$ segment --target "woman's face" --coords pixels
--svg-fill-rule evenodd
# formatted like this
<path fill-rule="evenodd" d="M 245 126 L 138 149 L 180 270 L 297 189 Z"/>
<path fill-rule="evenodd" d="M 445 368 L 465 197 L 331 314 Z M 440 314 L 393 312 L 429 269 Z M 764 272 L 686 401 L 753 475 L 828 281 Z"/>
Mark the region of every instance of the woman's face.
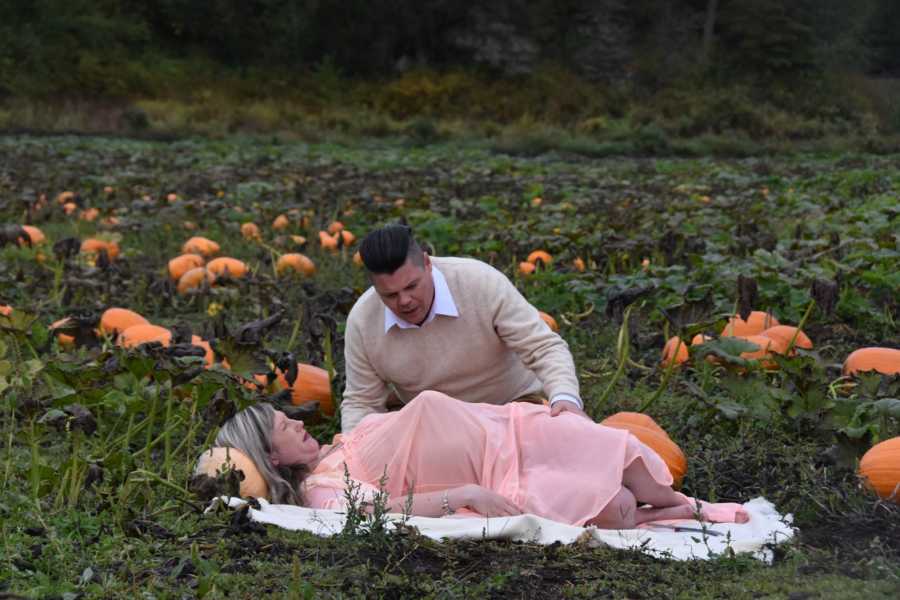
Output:
<path fill-rule="evenodd" d="M 282 411 L 275 411 L 274 415 L 271 442 L 271 461 L 276 466 L 289 466 L 301 464 L 309 464 L 318 456 L 319 444 L 305 429 L 303 421 L 290 419 Z"/>

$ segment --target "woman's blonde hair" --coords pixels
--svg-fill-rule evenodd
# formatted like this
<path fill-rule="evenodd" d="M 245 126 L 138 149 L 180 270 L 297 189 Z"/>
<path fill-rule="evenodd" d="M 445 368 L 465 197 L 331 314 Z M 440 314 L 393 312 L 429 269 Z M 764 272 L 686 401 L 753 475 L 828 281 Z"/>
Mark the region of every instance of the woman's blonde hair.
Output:
<path fill-rule="evenodd" d="M 268 486 L 270 499 L 274 503 L 302 504 L 302 499 L 299 493 L 299 484 L 309 469 L 304 465 L 284 467 L 275 467 L 272 463 L 270 457 L 272 451 L 271 442 L 274 420 L 275 410 L 270 404 L 260 403 L 242 410 L 222 425 L 216 437 L 215 446 L 231 447 L 242 451 L 253 461 Z"/>

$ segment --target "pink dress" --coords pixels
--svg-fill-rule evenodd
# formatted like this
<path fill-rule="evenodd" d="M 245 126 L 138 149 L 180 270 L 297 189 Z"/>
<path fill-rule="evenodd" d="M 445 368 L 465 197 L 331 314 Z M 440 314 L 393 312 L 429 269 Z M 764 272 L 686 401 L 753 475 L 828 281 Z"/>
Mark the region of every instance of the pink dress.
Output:
<path fill-rule="evenodd" d="M 344 509 L 345 466 L 362 493 L 371 499 L 383 474 L 386 478 L 385 489 L 391 498 L 403 498 L 409 493 L 431 492 L 475 483 L 499 493 L 528 513 L 579 526 L 597 516 L 622 487 L 623 470 L 635 460 L 642 460 L 655 480 L 664 485 L 672 485 L 673 478 L 662 459 L 629 432 L 596 424 L 572 413 L 551 417 L 548 407 L 526 403 L 495 405 L 463 402 L 437 392 L 423 392 L 398 412 L 368 415 L 352 432 L 343 437 L 342 447 L 323 447 L 323 454 L 329 452 L 304 482 L 302 492 L 308 505 L 315 508 Z"/>

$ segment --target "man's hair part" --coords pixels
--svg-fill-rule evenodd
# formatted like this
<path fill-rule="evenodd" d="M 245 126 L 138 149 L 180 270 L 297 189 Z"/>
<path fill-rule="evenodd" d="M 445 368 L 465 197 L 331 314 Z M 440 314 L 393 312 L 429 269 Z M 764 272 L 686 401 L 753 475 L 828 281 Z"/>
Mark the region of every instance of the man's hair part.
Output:
<path fill-rule="evenodd" d="M 392 274 L 405 264 L 408 259 L 418 267 L 424 266 L 424 257 L 422 249 L 414 237 L 410 227 L 402 224 L 391 224 L 369 232 L 361 242 L 359 252 L 366 269 L 371 274 Z"/>

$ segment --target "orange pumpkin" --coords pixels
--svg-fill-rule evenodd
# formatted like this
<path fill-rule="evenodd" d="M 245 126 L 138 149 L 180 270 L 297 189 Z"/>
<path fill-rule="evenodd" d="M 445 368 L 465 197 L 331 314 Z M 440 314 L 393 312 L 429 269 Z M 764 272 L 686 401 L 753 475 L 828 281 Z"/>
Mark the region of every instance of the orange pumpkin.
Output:
<path fill-rule="evenodd" d="M 268 385 L 268 379 L 266 375 L 267 374 L 255 373 L 252 378 L 262 387 L 259 387 L 249 380 L 244 380 L 243 386 L 248 389 L 252 390 L 263 389 Z M 280 391 L 284 389 L 281 383 L 276 379 L 272 385 L 276 391 Z M 223 366 L 230 368 L 227 364 L 227 360 L 223 360 Z"/>
<path fill-rule="evenodd" d="M 534 264 L 530 262 L 525 261 L 519 263 L 519 272 L 524 275 L 529 275 L 533 273 L 536 268 Z"/>
<path fill-rule="evenodd" d="M 100 214 L 100 210 L 94 207 L 82 210 L 79 215 L 79 219 L 84 221 L 93 222 Z"/>
<path fill-rule="evenodd" d="M 721 333 L 721 336 L 747 336 L 758 335 L 770 328 L 780 324 L 772 314 L 760 311 L 753 311 L 745 322 L 739 315 L 732 316 Z"/>
<path fill-rule="evenodd" d="M 333 235 L 343 230 L 344 230 L 344 226 L 342 222 L 338 221 L 333 221 L 327 228 L 328 233 Z"/>
<path fill-rule="evenodd" d="M 774 339 L 759 335 L 751 335 L 749 336 L 735 336 L 757 345 L 758 349 L 741 353 L 741 358 L 748 360 L 758 360 L 763 367 L 770 369 L 777 368 L 777 363 L 770 358 L 774 354 L 785 355 L 787 348 L 787 344 L 778 339 Z"/>
<path fill-rule="evenodd" d="M 544 266 L 549 266 L 552 262 L 552 256 L 547 252 L 543 250 L 535 250 L 528 255 L 527 262 L 528 262 L 536 265 L 539 260 L 543 263 Z"/>
<path fill-rule="evenodd" d="M 138 324 L 130 327 L 121 332 L 116 344 L 126 348 L 132 348 L 146 343 L 159 342 L 164 346 L 168 346 L 171 342 L 172 334 L 168 329 L 158 326 L 150 324 Z"/>
<path fill-rule="evenodd" d="M 783 325 L 778 325 L 767 329 L 760 334 L 761 335 L 780 342 L 786 350 L 796 333 L 796 338 L 793 346 L 809 350 L 813 348 L 813 343 L 803 331 L 791 326 Z"/>
<path fill-rule="evenodd" d="M 844 375 L 853 375 L 861 372 L 874 371 L 888 375 L 894 375 L 900 373 L 900 349 L 877 347 L 860 348 L 851 353 L 844 362 L 843 371 Z"/>
<path fill-rule="evenodd" d="M 200 254 L 183 254 L 168 261 L 168 271 L 171 279 L 177 281 L 187 272 L 193 269 L 204 266 L 205 260 Z"/>
<path fill-rule="evenodd" d="M 623 429 L 625 424 L 637 426 L 656 431 L 661 434 L 668 436 L 662 427 L 651 417 L 643 413 L 626 411 L 620 411 L 606 418 L 602 423 L 607 426 L 614 426 L 614 424 L 621 424 Z"/>
<path fill-rule="evenodd" d="M 783 342 L 779 339 L 775 339 L 760 335 L 752 335 L 748 336 L 740 336 L 740 338 L 757 345 L 759 348 L 754 351 L 748 351 L 741 354 L 741 357 L 747 359 L 762 359 L 772 354 L 784 354 L 787 344 Z"/>
<path fill-rule="evenodd" d="M 118 244 L 114 241 L 107 241 L 94 238 L 88 238 L 82 242 L 81 248 L 81 252 L 87 254 L 93 254 L 98 253 L 102 250 L 105 250 L 110 259 L 114 259 L 119 255 L 120 251 Z"/>
<path fill-rule="evenodd" d="M 70 215 L 76 212 L 77 208 L 77 204 L 73 202 L 68 202 L 64 204 L 63 203 L 62 207 L 66 215 Z"/>
<path fill-rule="evenodd" d="M 57 333 L 56 335 L 59 345 L 65 349 L 70 349 L 74 347 L 75 339 L 73 336 L 61 333 Z M 49 329 L 52 331 L 58 327 L 66 326 L 71 318 L 65 317 L 52 323 Z"/>
<path fill-rule="evenodd" d="M 686 343 L 677 336 L 673 336 L 668 340 L 663 349 L 662 354 L 662 365 L 667 366 L 673 362 L 677 365 L 684 364 L 689 358 L 689 351 Z"/>
<path fill-rule="evenodd" d="M 261 234 L 258 226 L 255 223 L 249 222 L 247 223 L 243 223 L 240 228 L 241 233 L 244 238 L 250 240 L 261 240 Z"/>
<path fill-rule="evenodd" d="M 194 473 L 199 474 L 205 474 L 211 477 L 216 477 L 219 472 L 223 472 L 229 468 L 241 471 L 244 476 L 240 483 L 239 492 L 242 497 L 268 498 L 269 492 L 267 484 L 253 460 L 243 452 L 234 448 L 214 447 L 200 454 Z"/>
<path fill-rule="evenodd" d="M 272 224 L 272 228 L 276 230 L 283 230 L 289 227 L 290 222 L 287 216 L 283 214 L 277 216 L 274 220 Z"/>
<path fill-rule="evenodd" d="M 343 246 L 351 246 L 356 239 L 356 236 L 348 230 L 344 229 L 339 232 L 339 234 L 343 241 Z M 337 235 L 334 236 L 337 237 Z"/>
<path fill-rule="evenodd" d="M 586 266 L 584 261 L 581 257 L 576 257 L 573 261 L 573 266 L 577 272 L 585 272 Z"/>
<path fill-rule="evenodd" d="M 709 341 L 713 339 L 711 337 L 701 333 L 698 333 L 692 338 L 691 343 L 692 346 L 696 345 L 700 345 Z"/>
<path fill-rule="evenodd" d="M 320 411 L 326 415 L 334 415 L 334 409 L 330 382 L 327 371 L 321 368 L 298 362 L 298 374 L 293 386 L 288 386 L 287 381 L 281 372 L 277 372 L 277 380 L 283 389 L 290 387 L 292 394 L 292 402 L 295 406 L 310 401 L 318 401 Z"/>
<path fill-rule="evenodd" d="M 206 368 L 210 368 L 213 365 L 215 356 L 212 348 L 209 342 L 197 335 L 192 335 L 191 340 L 191 344 L 202 348 L 205 350 L 204 361 Z"/>
<path fill-rule="evenodd" d="M 32 246 L 41 244 L 45 242 L 46 238 L 42 231 L 38 228 L 30 225 L 22 225 L 22 229 L 27 233 L 30 239 L 30 244 Z M 19 245 L 28 245 L 28 241 L 21 238 L 18 239 Z"/>
<path fill-rule="evenodd" d="M 331 235 L 324 231 L 319 231 L 319 236 L 320 244 L 322 248 L 328 250 L 333 251 L 337 250 L 337 239 Z"/>
<path fill-rule="evenodd" d="M 305 237 L 300 235 L 291 235 L 290 237 L 293 242 L 297 245 L 299 246 L 303 246 L 307 241 Z"/>
<path fill-rule="evenodd" d="M 290 272 L 299 273 L 308 277 L 313 276 L 316 272 L 316 267 L 312 260 L 300 253 L 289 253 L 281 256 L 276 263 L 276 271 L 280 276 Z"/>
<path fill-rule="evenodd" d="M 673 478 L 673 487 L 676 489 L 680 488 L 684 477 L 687 471 L 687 460 L 678 445 L 673 442 L 662 428 L 646 415 L 628 412 L 615 414 L 600 423 L 609 427 L 627 430 L 658 454 L 666 464 Z"/>
<path fill-rule="evenodd" d="M 557 332 L 559 331 L 559 327 L 555 319 L 549 314 L 542 311 L 538 311 L 541 319 L 549 326 L 552 331 Z"/>
<path fill-rule="evenodd" d="M 879 497 L 900 504 L 900 436 L 880 442 L 869 449 L 862 458 L 859 465 L 859 473 L 868 487 L 874 490 Z"/>
<path fill-rule="evenodd" d="M 56 199 L 58 204 L 61 205 L 74 201 L 76 197 L 74 192 L 70 191 L 63 191 L 58 195 Z"/>
<path fill-rule="evenodd" d="M 10 316 L 13 310 L 11 306 L 7 305 L 0 305 L 0 314 L 4 315 L 5 316 Z"/>
<path fill-rule="evenodd" d="M 359 251 L 356 251 L 353 256 L 353 264 L 359 267 L 363 267 L 364 265 L 361 255 Z"/>
<path fill-rule="evenodd" d="M 201 287 L 205 281 L 211 285 L 216 277 L 204 267 L 198 267 L 185 272 L 179 280 L 177 286 L 177 290 L 179 294 L 185 294 L 189 291 Z"/>
<path fill-rule="evenodd" d="M 248 268 L 244 262 L 230 257 L 222 257 L 211 260 L 206 266 L 208 272 L 212 274 L 215 278 L 227 276 L 233 278 L 241 278 L 248 272 Z"/>
<path fill-rule="evenodd" d="M 106 310 L 101 316 L 99 327 L 99 331 L 101 335 L 115 336 L 134 325 L 149 324 L 148 320 L 136 312 L 127 309 L 114 307 Z"/>
<path fill-rule="evenodd" d="M 199 236 L 195 236 L 186 241 L 183 245 L 182 250 L 183 253 L 199 254 L 205 257 L 209 257 L 217 254 L 220 250 L 219 244 L 207 238 Z"/>

